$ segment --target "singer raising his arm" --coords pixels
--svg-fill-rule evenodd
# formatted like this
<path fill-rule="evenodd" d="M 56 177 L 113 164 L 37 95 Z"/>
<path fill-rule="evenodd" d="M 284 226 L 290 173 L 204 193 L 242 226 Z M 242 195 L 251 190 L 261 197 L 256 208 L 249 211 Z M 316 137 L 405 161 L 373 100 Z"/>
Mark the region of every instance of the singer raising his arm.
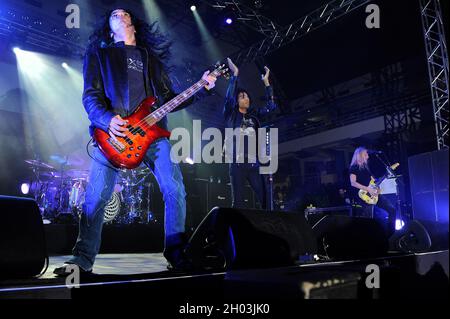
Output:
<path fill-rule="evenodd" d="M 276 109 L 276 105 L 274 101 L 273 90 L 269 81 L 270 70 L 265 66 L 265 73 L 261 78 L 264 84 L 266 92 L 267 104 L 260 107 L 253 105 L 250 96 L 246 90 L 242 88 L 237 88 L 239 69 L 229 58 L 228 63 L 229 67 L 232 72 L 226 95 L 223 113 L 226 123 L 227 128 L 239 129 L 241 134 L 244 138 L 244 145 L 240 144 L 241 139 L 238 139 L 237 147 L 233 149 L 233 161 L 230 165 L 229 170 L 230 178 L 232 189 L 232 207 L 241 209 L 244 205 L 244 194 L 246 181 L 249 182 L 259 201 L 262 209 L 266 209 L 267 205 L 266 186 L 264 176 L 260 174 L 259 169 L 260 165 L 256 156 L 259 153 L 256 147 L 256 154 L 249 153 L 249 145 L 250 137 L 254 137 L 255 142 L 258 140 L 257 135 L 260 124 L 259 117 Z"/>

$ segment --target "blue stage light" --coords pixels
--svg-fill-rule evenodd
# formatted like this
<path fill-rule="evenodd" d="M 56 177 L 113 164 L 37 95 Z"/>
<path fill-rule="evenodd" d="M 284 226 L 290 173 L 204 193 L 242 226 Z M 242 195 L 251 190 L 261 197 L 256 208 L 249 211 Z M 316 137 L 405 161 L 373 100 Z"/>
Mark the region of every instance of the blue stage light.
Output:
<path fill-rule="evenodd" d="M 395 223 L 395 229 L 398 230 L 399 230 L 403 228 L 405 224 L 403 220 L 399 219 L 397 219 Z"/>
<path fill-rule="evenodd" d="M 21 190 L 22 194 L 27 195 L 29 193 L 30 189 L 30 184 L 26 183 L 22 183 L 21 186 Z"/>

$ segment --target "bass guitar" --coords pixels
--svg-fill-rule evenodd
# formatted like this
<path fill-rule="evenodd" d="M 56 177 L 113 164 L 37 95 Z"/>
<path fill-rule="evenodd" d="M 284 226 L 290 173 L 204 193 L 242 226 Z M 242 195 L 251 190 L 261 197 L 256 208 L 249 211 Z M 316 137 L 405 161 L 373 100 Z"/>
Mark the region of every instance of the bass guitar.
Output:
<path fill-rule="evenodd" d="M 373 205 L 377 204 L 378 200 L 378 194 L 372 195 L 367 191 L 360 189 L 358 193 L 359 197 L 366 203 L 372 205 Z M 380 184 L 386 179 L 388 175 L 386 174 L 377 180 L 375 180 L 372 176 L 368 187 L 373 189 L 380 190 Z M 401 164 L 397 163 L 396 163 L 392 165 L 389 167 L 393 170 L 394 170 Z"/>
<path fill-rule="evenodd" d="M 119 168 L 132 169 L 138 167 L 144 159 L 146 153 L 151 144 L 156 140 L 163 137 L 170 137 L 170 132 L 161 128 L 155 124 L 170 112 L 192 96 L 209 83 L 206 80 L 202 79 L 165 104 L 154 111 L 150 112 L 152 107 L 156 101 L 155 97 L 148 97 L 144 99 L 130 116 L 123 118 L 128 121 L 127 130 L 123 133 L 127 136 L 122 137 L 118 136 L 112 137 L 110 134 L 99 128 L 95 128 L 93 136 L 100 149 L 105 156 L 115 167 Z M 228 69 L 224 64 L 220 64 L 209 74 L 217 78 L 222 75 L 228 76 Z"/>

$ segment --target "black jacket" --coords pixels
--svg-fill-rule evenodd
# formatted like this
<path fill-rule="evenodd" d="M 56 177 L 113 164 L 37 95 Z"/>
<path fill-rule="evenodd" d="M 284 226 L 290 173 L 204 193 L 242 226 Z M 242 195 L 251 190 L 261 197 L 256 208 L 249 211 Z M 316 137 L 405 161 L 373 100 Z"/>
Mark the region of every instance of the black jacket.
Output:
<path fill-rule="evenodd" d="M 224 106 L 223 113 L 226 123 L 226 127 L 232 128 L 236 128 L 241 126 L 242 116 L 239 116 L 239 110 L 237 104 L 237 99 L 236 94 L 238 78 L 233 75 L 230 79 L 226 94 Z M 259 117 L 264 115 L 270 112 L 275 110 L 277 107 L 275 103 L 273 93 L 273 88 L 270 86 L 265 87 L 266 93 L 267 104 L 263 107 L 255 107 L 251 105 L 246 115 L 245 116 L 253 119 L 258 123 L 257 127 L 259 127 Z"/>
<path fill-rule="evenodd" d="M 243 119 L 249 120 L 253 121 L 254 125 L 255 133 L 258 134 L 258 128 L 260 128 L 260 123 L 259 118 L 264 115 L 275 110 L 277 106 L 274 100 L 273 89 L 270 85 L 265 88 L 267 102 L 265 106 L 256 107 L 252 104 L 245 115 L 240 112 L 238 107 L 236 94 L 238 78 L 233 75 L 230 79 L 227 91 L 224 105 L 223 114 L 226 124 L 226 128 L 231 128 L 235 129 L 241 127 Z M 226 157 L 231 156 L 235 159 L 236 157 L 236 146 L 233 149 L 233 154 L 225 154 Z M 247 149 L 245 149 L 244 156 L 247 156 Z"/>
<path fill-rule="evenodd" d="M 124 42 L 119 42 L 108 47 L 91 50 L 85 56 L 83 69 L 84 87 L 82 98 L 83 104 L 88 115 L 91 125 L 89 129 L 91 136 L 95 127 L 99 128 L 107 132 L 111 118 L 118 114 L 123 117 L 131 114 L 138 105 L 129 105 L 129 97 L 126 55 Z M 161 62 L 144 48 L 140 48 L 144 51 L 143 55 L 145 87 L 147 96 L 155 96 L 157 100 L 154 110 L 176 96 L 176 93 L 173 91 L 172 84 Z M 193 103 L 200 95 L 196 95 L 186 101 L 173 111 L 179 110 Z M 167 130 L 167 119 L 165 116 L 157 125 Z"/>

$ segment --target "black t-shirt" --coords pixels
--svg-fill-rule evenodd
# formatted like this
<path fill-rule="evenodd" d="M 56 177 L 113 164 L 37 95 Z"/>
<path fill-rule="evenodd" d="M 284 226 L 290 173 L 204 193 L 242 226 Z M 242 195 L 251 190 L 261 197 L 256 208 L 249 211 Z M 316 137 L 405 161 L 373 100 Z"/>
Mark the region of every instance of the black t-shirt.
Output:
<path fill-rule="evenodd" d="M 368 186 L 370 182 L 372 174 L 368 168 L 364 168 L 364 167 L 360 169 L 358 165 L 352 165 L 349 170 L 349 174 L 353 174 L 356 175 L 356 181 L 361 184 L 365 186 Z"/>
<path fill-rule="evenodd" d="M 146 98 L 145 86 L 144 77 L 144 65 L 142 56 L 142 52 L 138 47 L 126 45 L 127 65 L 128 78 L 129 96 L 129 112 L 132 113 L 143 99 Z"/>
<path fill-rule="evenodd" d="M 360 184 L 367 186 L 369 185 L 371 178 L 372 175 L 369 169 L 364 167 L 360 169 L 358 165 L 352 165 L 349 169 L 349 174 L 353 174 L 356 175 L 356 181 Z M 363 202 L 359 200 L 358 192 L 360 190 L 354 187 L 351 187 L 350 196 L 358 202 L 361 203 Z"/>
<path fill-rule="evenodd" d="M 240 132 L 243 136 L 243 145 L 244 149 L 243 154 L 244 158 L 244 162 L 257 162 L 258 154 L 258 146 L 259 148 L 257 136 L 259 124 L 256 118 L 253 116 L 246 114 L 245 115 L 240 112 L 237 112 L 237 124 L 240 120 Z M 254 151 L 256 153 L 249 153 L 249 140 L 251 139 L 256 143 Z M 237 151 L 241 146 L 238 140 L 237 142 Z"/>

